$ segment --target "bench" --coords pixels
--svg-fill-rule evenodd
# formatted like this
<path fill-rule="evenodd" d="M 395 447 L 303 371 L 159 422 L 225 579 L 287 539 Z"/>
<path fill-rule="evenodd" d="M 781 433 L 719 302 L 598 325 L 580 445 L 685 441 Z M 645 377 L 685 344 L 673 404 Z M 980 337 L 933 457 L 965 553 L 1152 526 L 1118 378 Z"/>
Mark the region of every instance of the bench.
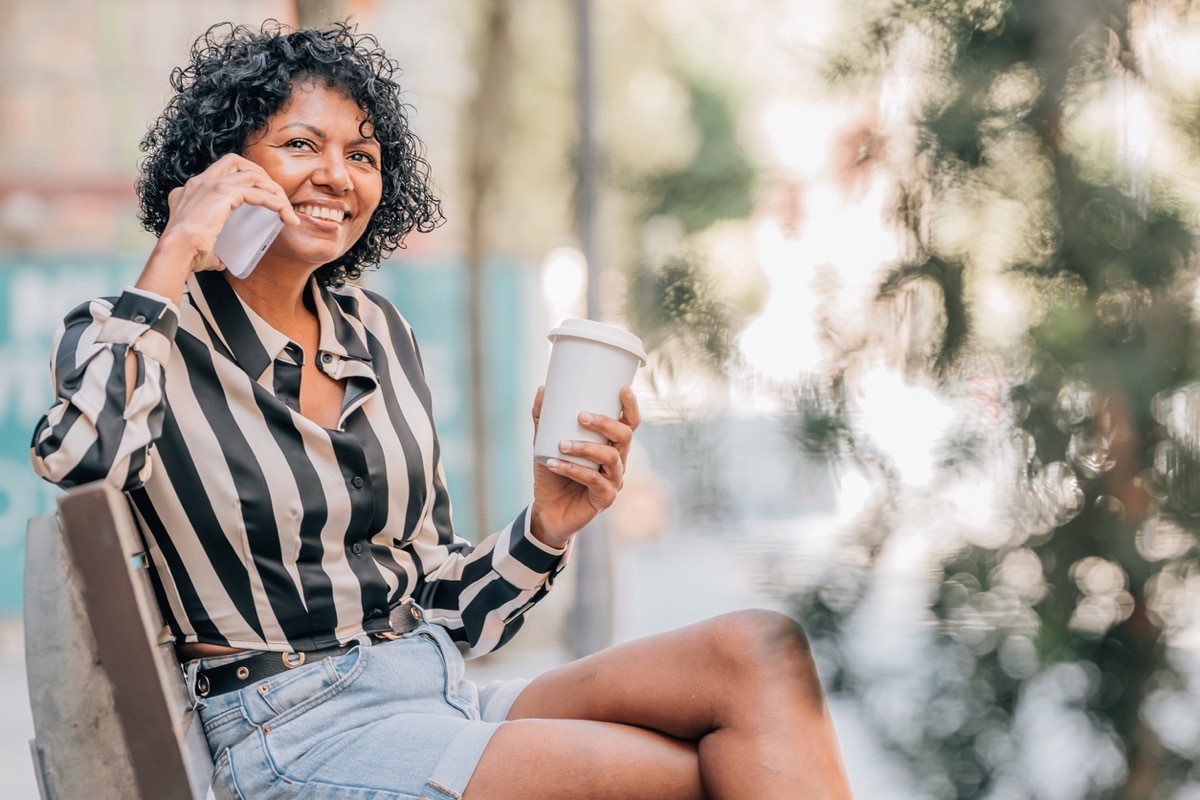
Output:
<path fill-rule="evenodd" d="M 149 575 L 149 557 L 124 495 L 108 485 L 96 483 L 72 489 L 58 499 L 58 512 L 31 518 L 27 531 L 24 580 L 24 623 L 27 676 L 35 737 L 30 744 L 42 800 L 201 800 L 209 796 L 212 763 L 198 718 L 189 705 L 181 669 L 157 603 Z"/>

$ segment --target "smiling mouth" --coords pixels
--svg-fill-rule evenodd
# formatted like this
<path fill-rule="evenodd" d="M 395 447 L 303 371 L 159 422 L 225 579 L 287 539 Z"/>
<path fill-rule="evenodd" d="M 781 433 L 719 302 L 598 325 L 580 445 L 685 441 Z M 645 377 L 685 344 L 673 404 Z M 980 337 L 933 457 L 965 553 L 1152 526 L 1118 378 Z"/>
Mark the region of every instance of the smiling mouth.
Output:
<path fill-rule="evenodd" d="M 299 214 L 303 214 L 314 218 L 338 222 L 344 221 L 346 214 L 345 210 L 313 205 L 299 205 L 294 207 L 295 211 Z"/>

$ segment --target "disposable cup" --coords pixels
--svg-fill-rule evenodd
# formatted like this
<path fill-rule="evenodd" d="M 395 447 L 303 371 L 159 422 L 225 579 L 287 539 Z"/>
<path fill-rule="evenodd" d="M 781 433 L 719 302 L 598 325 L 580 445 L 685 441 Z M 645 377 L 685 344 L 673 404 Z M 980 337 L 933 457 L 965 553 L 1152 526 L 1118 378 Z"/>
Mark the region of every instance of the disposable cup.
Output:
<path fill-rule="evenodd" d="M 585 412 L 619 418 L 621 411 L 620 388 L 631 383 L 638 367 L 647 363 L 641 340 L 634 334 L 613 325 L 585 319 L 566 319 L 548 334 L 552 346 L 541 412 L 534 444 L 534 458 L 543 465 L 547 459 L 554 458 L 597 469 L 598 463 L 579 456 L 561 453 L 559 443 L 565 440 L 607 442 L 603 435 L 580 426 L 578 415 Z"/>

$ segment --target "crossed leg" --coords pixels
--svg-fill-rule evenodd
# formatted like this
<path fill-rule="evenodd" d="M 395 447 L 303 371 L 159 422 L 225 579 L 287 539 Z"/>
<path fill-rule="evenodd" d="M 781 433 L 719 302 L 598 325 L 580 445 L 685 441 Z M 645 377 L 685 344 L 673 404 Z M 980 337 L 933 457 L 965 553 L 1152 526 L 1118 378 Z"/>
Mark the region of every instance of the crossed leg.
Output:
<path fill-rule="evenodd" d="M 587 798 L 678 800 L 727 800 L 750 797 L 845 800 L 851 796 L 835 734 L 806 640 L 798 625 L 786 616 L 766 611 L 734 612 L 673 631 L 613 647 L 545 673 L 526 686 L 486 749 L 464 795 L 464 800 L 583 800 Z"/>

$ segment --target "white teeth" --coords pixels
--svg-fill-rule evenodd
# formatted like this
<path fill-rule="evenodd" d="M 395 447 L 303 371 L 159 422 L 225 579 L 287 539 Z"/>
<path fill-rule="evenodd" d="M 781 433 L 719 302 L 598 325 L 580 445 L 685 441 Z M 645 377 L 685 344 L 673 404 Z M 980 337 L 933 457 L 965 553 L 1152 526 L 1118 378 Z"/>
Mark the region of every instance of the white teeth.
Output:
<path fill-rule="evenodd" d="M 336 209 L 312 205 L 301 205 L 296 207 L 296 212 L 317 218 L 340 222 L 345 218 L 345 211 L 341 209 Z"/>

